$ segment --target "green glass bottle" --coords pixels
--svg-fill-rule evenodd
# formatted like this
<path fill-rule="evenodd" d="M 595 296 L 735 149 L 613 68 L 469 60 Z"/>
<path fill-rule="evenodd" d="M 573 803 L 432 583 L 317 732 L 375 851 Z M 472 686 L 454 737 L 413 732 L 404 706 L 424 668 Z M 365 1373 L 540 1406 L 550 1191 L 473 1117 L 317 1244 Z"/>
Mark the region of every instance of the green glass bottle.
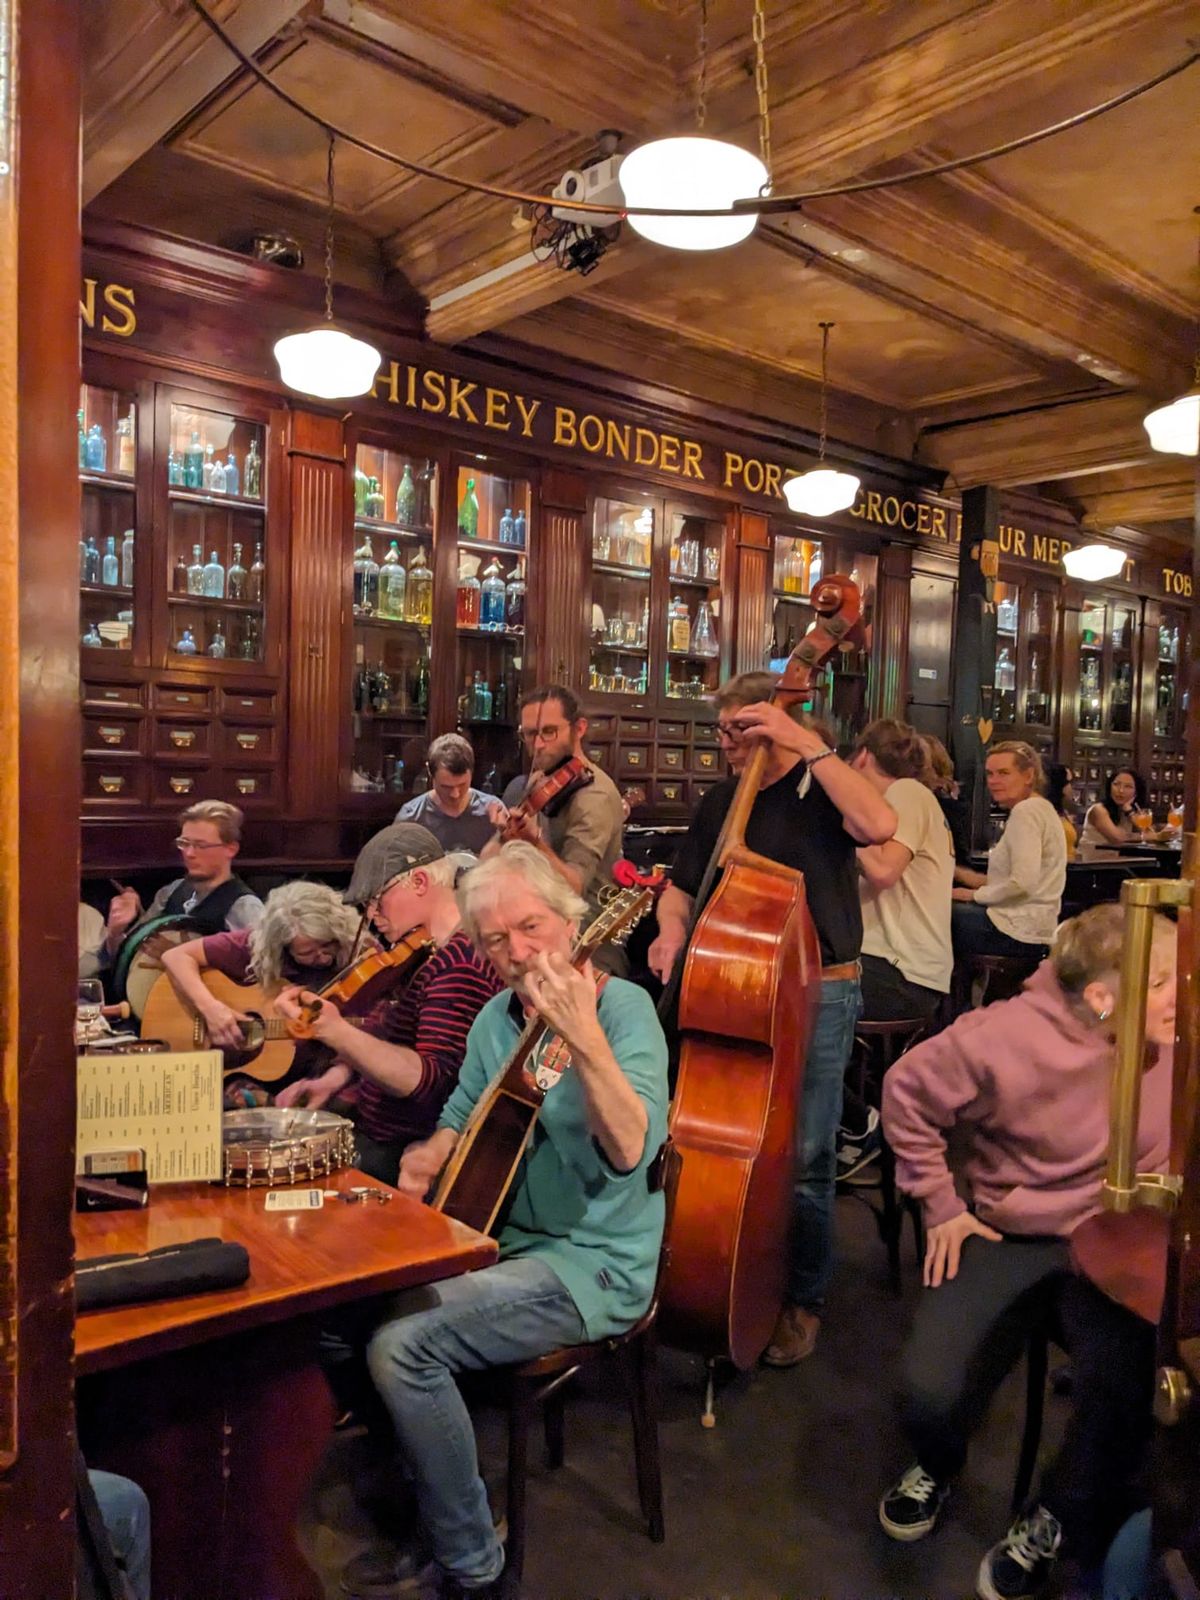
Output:
<path fill-rule="evenodd" d="M 412 475 L 411 464 L 406 461 L 403 467 L 401 479 L 397 488 L 395 500 L 395 520 L 398 525 L 409 526 L 415 524 L 417 517 L 417 491 Z"/>
<path fill-rule="evenodd" d="M 458 531 L 463 538 L 474 539 L 478 538 L 479 504 L 475 488 L 475 479 L 472 477 L 467 479 L 465 490 L 458 509 Z"/>

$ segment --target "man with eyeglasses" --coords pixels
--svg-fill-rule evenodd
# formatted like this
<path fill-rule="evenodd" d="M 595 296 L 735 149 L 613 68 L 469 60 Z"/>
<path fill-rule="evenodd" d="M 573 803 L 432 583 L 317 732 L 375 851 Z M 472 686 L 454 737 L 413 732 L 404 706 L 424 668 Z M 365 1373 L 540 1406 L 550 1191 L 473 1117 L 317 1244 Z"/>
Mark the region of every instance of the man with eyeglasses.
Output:
<path fill-rule="evenodd" d="M 222 801 L 201 801 L 187 808 L 179 817 L 180 834 L 175 842 L 187 874 L 162 887 L 144 912 L 138 894 L 131 888 L 124 889 L 111 901 L 106 922 L 105 951 L 111 958 L 134 927 L 164 915 L 183 915 L 191 917 L 199 935 L 254 928 L 263 914 L 263 903 L 233 871 L 233 862 L 239 851 L 243 818 L 241 809 Z"/>
<path fill-rule="evenodd" d="M 833 1263 L 833 1215 L 836 1136 L 842 1108 L 843 1082 L 859 1011 L 862 918 L 858 888 L 857 847 L 888 842 L 897 827 L 897 816 L 882 794 L 835 754 L 818 725 L 802 713 L 791 714 L 768 702 L 777 682 L 771 673 L 746 673 L 729 680 L 715 695 L 718 734 L 733 776 L 710 791 L 700 803 L 657 908 L 659 933 L 649 952 L 650 968 L 666 983 L 686 944 L 695 900 L 736 790 L 737 781 L 758 742 L 766 745 L 766 767 L 745 833 L 748 848 L 803 873 L 808 906 L 820 945 L 822 964 L 821 998 L 805 1060 L 797 1149 L 797 1186 L 786 1302 L 763 1360 L 775 1367 L 790 1367 L 814 1349 Z"/>

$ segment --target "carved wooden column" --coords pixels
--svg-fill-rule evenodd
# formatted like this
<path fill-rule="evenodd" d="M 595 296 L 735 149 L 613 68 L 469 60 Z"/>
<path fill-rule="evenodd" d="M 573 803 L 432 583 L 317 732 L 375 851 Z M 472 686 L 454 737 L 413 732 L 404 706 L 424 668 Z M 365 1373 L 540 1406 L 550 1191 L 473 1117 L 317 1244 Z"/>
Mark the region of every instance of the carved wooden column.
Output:
<path fill-rule="evenodd" d="M 958 780 L 972 810 L 972 843 L 978 847 L 985 842 L 988 801 L 984 780 L 985 748 L 991 739 L 995 705 L 994 683 L 995 673 L 996 617 L 994 598 L 989 600 L 998 569 L 1000 512 L 998 491 L 988 486 L 969 490 L 963 495 L 961 544 L 959 550 L 953 707 L 951 726 L 952 751 Z"/>
<path fill-rule="evenodd" d="M 299 411 L 291 415 L 285 444 L 290 510 L 290 561 L 287 641 L 289 814 L 299 819 L 336 818 L 338 813 L 340 741 L 349 702 L 342 645 L 351 619 L 344 614 L 350 589 L 345 568 L 347 548 L 344 531 L 349 510 L 343 424 L 337 419 Z"/>
<path fill-rule="evenodd" d="M 877 589 L 872 638 L 870 642 L 871 672 L 867 710 L 869 718 L 887 717 L 904 719 L 906 710 L 906 690 L 908 679 L 908 640 L 911 616 L 912 549 L 907 545 L 885 544 L 879 554 Z"/>
<path fill-rule="evenodd" d="M 581 474 L 557 468 L 546 468 L 540 486 L 541 511 L 536 569 L 529 574 L 530 615 L 527 619 L 531 675 L 526 682 L 561 682 L 582 697 L 587 691 L 585 642 L 590 624 L 590 599 L 584 541 L 587 536 L 585 517 L 587 500 L 586 481 Z"/>
<path fill-rule="evenodd" d="M 771 546 L 768 517 L 762 513 L 739 508 L 733 515 L 736 519 L 732 596 L 736 630 L 732 669 L 736 673 L 763 670 L 769 653 L 767 643 L 772 617 Z"/>

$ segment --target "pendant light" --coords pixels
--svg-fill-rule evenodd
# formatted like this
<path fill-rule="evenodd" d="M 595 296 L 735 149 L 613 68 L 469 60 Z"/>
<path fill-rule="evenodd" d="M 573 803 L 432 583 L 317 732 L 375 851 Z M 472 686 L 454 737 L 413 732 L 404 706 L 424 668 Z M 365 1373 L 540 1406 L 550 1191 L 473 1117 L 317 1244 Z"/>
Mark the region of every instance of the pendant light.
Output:
<path fill-rule="evenodd" d="M 1200 328 L 1198 328 L 1194 373 L 1192 387 L 1171 401 L 1153 410 L 1144 417 L 1143 424 L 1153 449 L 1157 452 L 1195 457 L 1200 451 Z M 1200 229 L 1197 231 L 1198 265 L 1200 269 Z M 1194 209 L 1194 214 L 1200 219 L 1200 205 Z"/>
<path fill-rule="evenodd" d="M 707 0 L 700 0 L 700 38 L 695 135 L 657 139 L 637 148 L 621 161 L 620 181 L 631 227 L 645 238 L 673 248 L 698 251 L 724 248 L 746 239 L 756 228 L 757 214 L 732 212 L 733 202 L 770 193 L 770 141 L 765 52 L 765 24 L 762 0 L 754 0 L 755 84 L 758 101 L 760 156 L 735 144 L 705 135 L 707 72 Z M 682 214 L 666 216 L 635 214 L 636 208 L 669 209 Z M 683 214 L 691 205 L 698 211 L 727 211 L 726 215 L 700 216 Z"/>
<path fill-rule="evenodd" d="M 332 318 L 334 203 L 334 138 L 330 133 L 327 164 L 327 210 L 324 269 L 325 321 L 304 331 L 286 335 L 275 342 L 274 351 L 283 383 L 295 391 L 321 399 L 349 398 L 367 393 L 372 387 L 381 362 L 381 354 L 374 346 L 336 326 Z"/>
<path fill-rule="evenodd" d="M 791 511 L 814 516 L 826 516 L 852 507 L 860 487 L 860 479 L 854 474 L 822 466 L 825 457 L 827 426 L 827 359 L 829 332 L 834 323 L 822 321 L 822 351 L 818 467 L 788 480 L 783 485 L 783 493 Z"/>
<path fill-rule="evenodd" d="M 1096 542 L 1064 552 L 1062 558 L 1063 564 L 1069 576 L 1085 582 L 1097 582 L 1116 577 L 1123 569 L 1128 558 L 1125 552 L 1118 548 L 1101 542 Z"/>

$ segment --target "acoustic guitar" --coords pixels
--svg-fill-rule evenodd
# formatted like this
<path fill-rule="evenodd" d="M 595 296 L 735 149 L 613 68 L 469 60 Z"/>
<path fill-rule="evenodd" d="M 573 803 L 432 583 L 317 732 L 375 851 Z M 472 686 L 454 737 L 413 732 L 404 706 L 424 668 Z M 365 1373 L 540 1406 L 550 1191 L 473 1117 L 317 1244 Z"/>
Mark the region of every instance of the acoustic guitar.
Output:
<path fill-rule="evenodd" d="M 535 1127 L 545 1092 L 536 1082 L 530 1064 L 549 1032 L 549 1024 L 535 1014 L 530 1018 L 511 1057 L 477 1103 L 440 1178 L 432 1204 L 433 1208 L 486 1234 L 496 1225 Z M 602 944 L 623 938 L 649 910 L 655 897 L 651 889 L 637 887 L 616 891 L 578 940 L 570 960 L 579 970 Z"/>
<path fill-rule="evenodd" d="M 241 1050 L 224 1050 L 224 1071 L 244 1074 L 264 1083 L 276 1082 L 289 1072 L 296 1052 L 296 1039 L 289 1033 L 287 1020 L 275 1012 L 271 999 L 256 985 L 238 985 L 219 971 L 206 967 L 199 974 L 208 992 L 236 1012 L 250 1018 L 242 1025 L 245 1043 Z M 142 1037 L 162 1039 L 171 1050 L 196 1050 L 210 1047 L 205 1021 L 191 1010 L 164 973 L 153 985 L 144 1004 L 141 1019 Z"/>

